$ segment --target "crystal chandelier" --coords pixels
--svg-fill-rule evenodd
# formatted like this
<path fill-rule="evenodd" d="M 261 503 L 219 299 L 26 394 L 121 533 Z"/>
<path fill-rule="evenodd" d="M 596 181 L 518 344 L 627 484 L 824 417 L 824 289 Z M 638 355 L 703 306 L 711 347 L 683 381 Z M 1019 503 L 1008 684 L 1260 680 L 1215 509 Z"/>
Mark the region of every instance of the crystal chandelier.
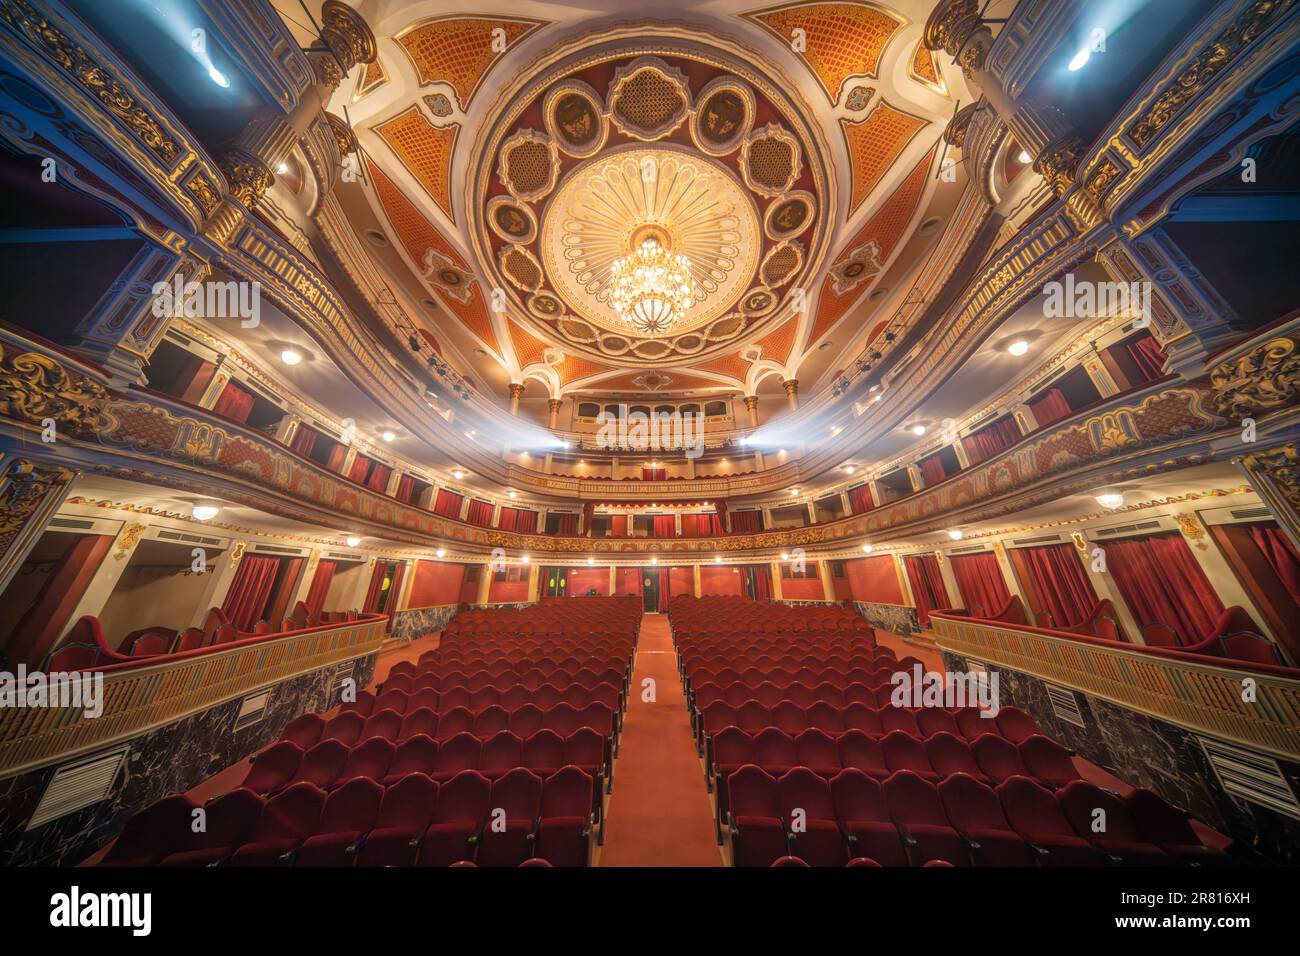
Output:
<path fill-rule="evenodd" d="M 641 334 L 650 335 L 666 335 L 694 304 L 696 293 L 691 277 L 691 263 L 685 255 L 671 255 L 658 234 L 650 233 L 633 246 L 633 252 L 612 262 L 608 301 L 621 320 Z"/>

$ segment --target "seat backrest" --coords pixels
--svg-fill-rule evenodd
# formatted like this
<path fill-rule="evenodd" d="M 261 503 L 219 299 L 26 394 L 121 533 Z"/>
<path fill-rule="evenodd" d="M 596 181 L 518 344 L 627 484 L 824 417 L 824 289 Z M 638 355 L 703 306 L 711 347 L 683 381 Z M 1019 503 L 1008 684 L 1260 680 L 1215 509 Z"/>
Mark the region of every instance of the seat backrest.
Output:
<path fill-rule="evenodd" d="M 423 833 L 434 813 L 439 795 L 439 785 L 423 773 L 414 772 L 406 775 L 386 789 L 376 822 L 377 828 L 395 828 Z"/>
<path fill-rule="evenodd" d="M 898 824 L 950 825 L 935 786 L 909 770 L 898 770 L 883 783 L 882 787 L 891 818 Z"/>
<path fill-rule="evenodd" d="M 1139 829 L 1123 800 L 1115 794 L 1086 781 L 1075 780 L 1056 793 L 1056 799 L 1078 834 L 1086 839 L 1102 843 L 1110 841 L 1143 842 Z M 1096 829 L 1100 821 L 1105 821 L 1101 830 Z"/>
<path fill-rule="evenodd" d="M 802 809 L 806 815 L 806 819 L 830 821 L 835 820 L 835 808 L 830 788 L 824 778 L 807 767 L 797 767 L 791 769 L 779 778 L 777 782 L 783 818 L 790 820 L 795 809 Z"/>
<path fill-rule="evenodd" d="M 1031 842 L 1037 837 L 1048 835 L 1078 836 L 1051 792 L 1025 776 L 1012 776 L 997 786 L 996 791 L 1008 822 Z"/>
<path fill-rule="evenodd" d="M 1140 627 L 1140 632 L 1144 642 L 1147 646 L 1166 647 L 1179 647 L 1182 643 L 1176 630 L 1171 626 L 1162 622 L 1152 622 Z"/>
<path fill-rule="evenodd" d="M 995 718 L 997 730 L 1000 735 L 1013 742 L 1018 743 L 1031 737 L 1042 733 L 1033 717 L 1025 711 L 1015 707 L 1002 707 L 998 712 Z"/>
<path fill-rule="evenodd" d="M 357 832 L 369 831 L 378 815 L 384 796 L 384 788 L 373 779 L 359 777 L 350 780 L 327 796 L 320 819 L 318 833 Z"/>
<path fill-rule="evenodd" d="M 311 782 L 298 782 L 276 795 L 267 802 L 254 834 L 254 840 L 269 840 L 306 837 L 317 831 L 326 798 L 325 791 Z"/>
<path fill-rule="evenodd" d="M 593 803 L 593 778 L 575 766 L 567 766 L 558 770 L 544 781 L 542 793 L 540 816 L 544 819 L 567 818 L 585 818 L 590 816 Z"/>
<path fill-rule="evenodd" d="M 195 842 L 192 823 L 197 805 L 186 795 L 174 794 L 152 804 L 134 815 L 128 822 L 103 858 L 103 864 L 118 861 L 157 861 L 167 854 L 191 849 Z"/>
<path fill-rule="evenodd" d="M 265 799 L 249 790 L 240 788 L 214 798 L 206 807 L 207 831 L 197 836 L 196 841 L 200 848 L 234 847 L 248 841 L 257 827 L 266 805 Z"/>
<path fill-rule="evenodd" d="M 526 768 L 517 767 L 497 779 L 493 785 L 491 793 L 491 804 L 494 814 L 498 809 L 504 810 L 507 821 L 534 820 L 539 816 L 543 784 L 542 778 Z"/>
<path fill-rule="evenodd" d="M 1010 830 L 1011 826 L 1006 817 L 995 791 L 966 773 L 958 772 L 946 777 L 937 786 L 947 817 L 956 828 L 964 832 L 972 830 Z"/>
<path fill-rule="evenodd" d="M 1144 840 L 1163 846 L 1193 846 L 1201 843 L 1191 825 L 1185 812 L 1175 807 L 1150 790 L 1139 788 L 1126 795 L 1123 799 Z"/>
<path fill-rule="evenodd" d="M 776 780 L 757 766 L 747 765 L 738 769 L 728 780 L 728 805 L 734 816 L 778 817 L 787 816 L 781 808 Z"/>
<path fill-rule="evenodd" d="M 438 750 L 438 742 L 428 734 L 416 734 L 400 742 L 395 749 L 386 775 L 418 773 L 430 773 L 435 769 Z"/>
<path fill-rule="evenodd" d="M 977 763 L 984 774 L 999 781 L 1018 775 L 1029 775 L 1015 745 L 1008 740 L 990 733 L 981 736 L 970 747 Z"/>
<path fill-rule="evenodd" d="M 474 770 L 463 770 L 441 785 L 433 820 L 440 823 L 463 823 L 480 826 L 485 822 L 490 809 L 492 785 L 488 778 Z"/>
<path fill-rule="evenodd" d="M 287 724 L 281 734 L 281 739 L 294 742 L 304 750 L 319 742 L 326 722 L 320 715 L 313 713 L 308 713 L 299 716 Z"/>
<path fill-rule="evenodd" d="M 482 742 L 478 763 L 478 769 L 486 773 L 500 773 L 523 765 L 523 741 L 513 732 L 503 729 Z"/>
<path fill-rule="evenodd" d="M 831 778 L 830 785 L 837 818 L 842 822 L 889 822 L 890 818 L 881 785 L 872 777 L 858 769 L 846 768 Z"/>
<path fill-rule="evenodd" d="M 836 739 L 820 728 L 811 728 L 796 735 L 794 742 L 799 764 L 819 770 L 839 768 L 841 764 Z"/>

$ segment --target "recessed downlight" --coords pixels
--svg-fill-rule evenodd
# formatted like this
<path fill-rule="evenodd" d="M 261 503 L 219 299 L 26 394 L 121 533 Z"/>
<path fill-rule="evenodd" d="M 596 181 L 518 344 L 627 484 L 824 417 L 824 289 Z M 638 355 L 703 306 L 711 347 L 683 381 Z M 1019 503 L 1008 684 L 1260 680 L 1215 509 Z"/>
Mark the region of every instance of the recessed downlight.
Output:
<path fill-rule="evenodd" d="M 301 363 L 303 357 L 301 353 L 293 349 L 287 348 L 281 351 L 280 356 L 281 361 L 286 365 L 291 366 L 295 366 Z"/>
<path fill-rule="evenodd" d="M 1007 348 L 1008 353 L 1014 356 L 1022 356 L 1026 354 L 1030 347 L 1029 342 L 1023 339 L 1017 339 L 1009 344 Z"/>

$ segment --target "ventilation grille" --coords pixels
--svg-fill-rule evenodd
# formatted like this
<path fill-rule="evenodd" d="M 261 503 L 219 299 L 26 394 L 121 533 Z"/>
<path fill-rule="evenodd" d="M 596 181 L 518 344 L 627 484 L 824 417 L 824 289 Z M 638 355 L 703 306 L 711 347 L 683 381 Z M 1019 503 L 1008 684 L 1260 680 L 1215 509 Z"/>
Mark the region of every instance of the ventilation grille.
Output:
<path fill-rule="evenodd" d="M 1266 508 L 1260 507 L 1258 508 L 1236 509 L 1231 511 L 1231 515 L 1234 519 L 1241 520 L 1250 520 L 1262 518 L 1272 518 L 1271 512 Z"/>
<path fill-rule="evenodd" d="M 172 531 L 162 530 L 157 533 L 158 538 L 164 540 L 169 540 L 208 545 L 218 545 L 221 543 L 219 539 Z"/>
<path fill-rule="evenodd" d="M 1016 545 L 1029 545 L 1056 542 L 1064 540 L 1061 535 L 1057 534 L 1055 535 L 1048 535 L 1029 538 L 1013 539 L 1012 543 Z"/>
<path fill-rule="evenodd" d="M 961 548 L 953 549 L 948 553 L 952 554 L 960 554 L 985 551 L 986 547 L 980 543 L 976 545 L 966 546 Z"/>
<path fill-rule="evenodd" d="M 49 521 L 48 526 L 52 528 L 57 528 L 82 531 L 91 529 L 96 525 L 93 520 L 63 518 L 56 517 Z"/>
<path fill-rule="evenodd" d="M 339 433 L 336 429 L 317 420 L 311 418 L 311 427 L 318 431 L 327 437 L 337 441 L 340 437 Z"/>
<path fill-rule="evenodd" d="M 252 550 L 257 553 L 272 553 L 290 555 L 299 555 L 303 553 L 303 549 L 268 545 L 259 545 Z"/>
<path fill-rule="evenodd" d="M 104 800 L 112 793 L 115 781 L 128 753 L 128 748 L 124 747 L 104 753 L 60 767 L 51 778 L 26 828 L 30 830 L 56 819 Z"/>
<path fill-rule="evenodd" d="M 346 561 L 355 562 L 362 560 L 362 556 L 353 553 L 329 552 L 326 556 L 333 559 L 338 559 Z"/>
<path fill-rule="evenodd" d="M 346 680 L 353 678 L 357 661 L 353 660 L 339 664 L 335 670 L 332 699 L 337 699 L 343 688 Z"/>
<path fill-rule="evenodd" d="M 1071 690 L 1046 682 L 1045 687 L 1055 716 L 1065 722 L 1081 728 L 1086 728 L 1076 694 Z"/>
<path fill-rule="evenodd" d="M 1275 759 L 1269 756 L 1242 748 L 1234 744 L 1202 737 L 1197 738 L 1225 791 L 1248 802 L 1264 806 L 1295 819 L 1300 819 L 1300 803 Z"/>
<path fill-rule="evenodd" d="M 1066 371 L 1066 367 L 1063 366 L 1036 383 L 1030 390 L 1030 395 L 1036 397 L 1036 393 L 1044 387 L 1062 375 Z"/>
<path fill-rule="evenodd" d="M 999 412 L 995 410 L 968 426 L 969 430 L 973 431 L 990 422 L 998 416 Z"/>
<path fill-rule="evenodd" d="M 1145 530 L 1160 529 L 1162 525 L 1157 521 L 1146 522 L 1101 530 L 1095 533 L 1097 538 L 1106 537 L 1132 533 Z"/>
<path fill-rule="evenodd" d="M 268 705 L 271 698 L 271 691 L 267 690 L 259 693 L 247 696 L 241 702 L 240 708 L 235 721 L 233 732 L 237 733 L 242 730 L 261 721 L 265 716 Z"/>

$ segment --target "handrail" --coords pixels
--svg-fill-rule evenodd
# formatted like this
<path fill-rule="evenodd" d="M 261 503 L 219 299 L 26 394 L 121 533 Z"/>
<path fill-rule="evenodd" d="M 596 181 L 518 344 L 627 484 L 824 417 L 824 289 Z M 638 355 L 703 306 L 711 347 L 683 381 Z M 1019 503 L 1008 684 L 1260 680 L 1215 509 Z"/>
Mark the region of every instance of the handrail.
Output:
<path fill-rule="evenodd" d="M 939 612 L 931 613 L 937 644 L 943 650 L 1002 666 L 1078 690 L 1196 732 L 1205 733 L 1292 760 L 1300 758 L 1300 670 L 1241 661 L 1227 667 L 1217 659 L 1169 649 L 1131 645 L 1025 625 L 1014 625 Z"/>
<path fill-rule="evenodd" d="M 0 707 L 0 779 L 140 735 L 226 701 L 328 665 L 362 657 L 377 651 L 385 639 L 386 616 L 374 615 L 367 619 L 313 627 L 272 636 L 238 641 L 208 649 L 107 667 L 85 673 L 86 677 L 102 682 L 102 714 L 87 718 L 83 707 Z"/>

